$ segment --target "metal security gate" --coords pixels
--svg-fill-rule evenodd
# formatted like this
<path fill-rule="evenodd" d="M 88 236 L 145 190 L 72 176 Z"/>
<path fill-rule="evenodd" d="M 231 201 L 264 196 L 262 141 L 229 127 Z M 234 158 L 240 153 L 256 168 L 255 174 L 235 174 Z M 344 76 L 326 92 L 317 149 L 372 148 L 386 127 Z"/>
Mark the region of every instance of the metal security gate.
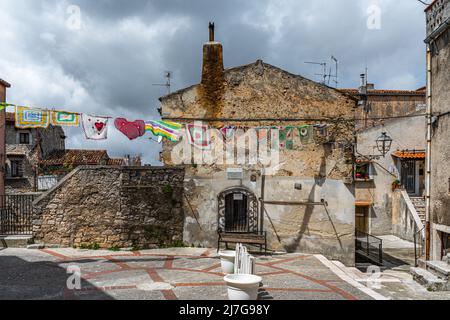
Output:
<path fill-rule="evenodd" d="M 0 195 L 0 235 L 27 235 L 32 233 L 32 224 L 33 202 L 36 197 L 35 195 Z"/>
<path fill-rule="evenodd" d="M 258 205 L 256 197 L 254 194 L 247 190 L 242 188 L 233 188 L 221 193 L 218 198 L 219 204 L 219 230 L 228 233 L 257 233 L 260 231 L 258 226 L 259 216 Z"/>

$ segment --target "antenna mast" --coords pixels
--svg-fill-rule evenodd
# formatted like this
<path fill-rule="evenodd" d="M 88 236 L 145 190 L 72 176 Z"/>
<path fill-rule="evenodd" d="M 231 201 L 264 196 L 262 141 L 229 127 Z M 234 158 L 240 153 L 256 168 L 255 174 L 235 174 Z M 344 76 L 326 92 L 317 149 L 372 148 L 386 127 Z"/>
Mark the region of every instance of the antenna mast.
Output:
<path fill-rule="evenodd" d="M 317 76 L 321 76 L 323 79 L 322 84 L 329 86 L 331 81 L 332 81 L 337 89 L 338 85 L 338 74 L 339 70 L 338 61 L 334 56 L 331 56 L 332 63 L 336 64 L 335 65 L 335 72 L 336 73 L 332 74 L 332 67 L 330 66 L 329 70 L 327 67 L 327 63 L 325 62 L 306 62 L 304 63 L 309 64 L 320 65 L 323 69 L 323 73 L 317 74 L 319 73 L 314 74 Z"/>
<path fill-rule="evenodd" d="M 165 77 L 167 80 L 165 84 L 153 84 L 153 86 L 157 86 L 166 87 L 168 91 L 168 94 L 172 93 L 171 92 L 171 81 L 173 73 L 170 71 L 165 71 Z"/>

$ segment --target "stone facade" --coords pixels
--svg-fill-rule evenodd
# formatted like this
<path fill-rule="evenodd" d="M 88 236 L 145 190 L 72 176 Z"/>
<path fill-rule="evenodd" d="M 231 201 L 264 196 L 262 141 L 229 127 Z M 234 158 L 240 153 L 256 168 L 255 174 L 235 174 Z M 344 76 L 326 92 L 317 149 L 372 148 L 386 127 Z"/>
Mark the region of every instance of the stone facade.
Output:
<path fill-rule="evenodd" d="M 403 116 L 420 112 L 426 113 L 426 92 L 424 87 L 417 90 L 385 90 L 367 89 L 367 95 L 361 95 L 358 89 L 340 89 L 344 92 L 353 95 L 363 102 L 364 98 L 367 102 L 367 108 L 359 107 L 356 116 L 358 120 L 356 123 L 358 130 L 363 130 L 368 128 L 375 127 L 383 123 L 382 118 Z"/>
<path fill-rule="evenodd" d="M 430 183 L 431 189 L 430 195 L 431 207 L 430 217 L 431 227 L 431 259 L 440 260 L 445 250 L 450 251 L 450 163 L 450 146 L 448 142 L 450 135 L 450 33 L 450 0 L 440 0 L 434 2 L 427 10 L 427 37 L 426 41 L 430 50 L 431 70 L 429 77 L 431 96 L 431 112 L 437 116 L 432 126 L 431 151 L 431 179 Z"/>
<path fill-rule="evenodd" d="M 36 242 L 41 243 L 65 246 L 77 246 L 98 244 L 102 248 L 111 248 L 115 247 L 124 248 L 151 248 L 171 245 L 182 241 L 184 215 L 182 206 L 183 198 L 183 191 L 184 169 L 177 168 L 92 166 L 86 166 L 77 168 L 63 179 L 59 184 L 35 201 L 35 211 L 33 219 L 33 235 Z"/>
<path fill-rule="evenodd" d="M 6 163 L 6 194 L 28 193 L 37 191 L 36 186 L 39 162 L 42 159 L 46 157 L 54 151 L 65 149 L 65 137 L 64 130 L 60 127 L 49 126 L 47 129 L 40 128 L 34 129 L 16 129 L 14 123 L 14 113 L 7 114 L 6 131 L 6 152 L 7 156 Z M 12 161 L 19 161 L 21 174 L 18 176 L 12 175 Z M 27 144 L 20 141 L 20 134 L 26 134 L 29 136 Z"/>
<path fill-rule="evenodd" d="M 354 191 L 351 179 L 353 158 L 352 150 L 354 122 L 350 121 L 329 121 L 328 134 L 315 136 L 314 143 L 303 145 L 296 141 L 294 150 L 280 150 L 280 168 L 275 175 L 266 176 L 261 166 L 257 164 L 221 164 L 218 156 L 213 157 L 210 166 L 203 163 L 186 164 L 185 190 L 186 189 L 184 238 L 186 242 L 211 247 L 216 247 L 219 227 L 219 209 L 218 197 L 232 187 L 259 199 L 265 189 L 264 201 L 307 202 L 305 206 L 266 204 L 264 212 L 260 211 L 262 203 L 258 203 L 258 214 L 262 222 L 259 227 L 268 233 L 269 249 L 276 250 L 321 253 L 350 265 L 354 265 Z M 161 98 L 163 118 L 184 123 L 192 123 L 194 119 L 203 119 L 205 123 L 215 127 L 230 125 L 251 127 L 262 126 L 316 125 L 318 121 L 310 120 L 285 121 L 290 118 L 309 119 L 323 118 L 336 120 L 340 118 L 353 119 L 357 100 L 351 96 L 260 61 L 244 66 L 223 70 L 222 47 L 218 42 L 205 43 L 202 80 L 200 84 L 179 91 Z M 173 153 L 184 144 L 188 148 L 186 139 L 179 144 L 164 142 L 162 157 L 166 165 L 173 164 Z M 243 177 L 237 180 L 230 179 L 226 169 L 241 169 Z M 328 207 L 318 204 L 322 200 L 328 203 Z M 301 188 L 293 188 L 301 183 Z M 248 120 L 242 123 L 240 119 Z"/>

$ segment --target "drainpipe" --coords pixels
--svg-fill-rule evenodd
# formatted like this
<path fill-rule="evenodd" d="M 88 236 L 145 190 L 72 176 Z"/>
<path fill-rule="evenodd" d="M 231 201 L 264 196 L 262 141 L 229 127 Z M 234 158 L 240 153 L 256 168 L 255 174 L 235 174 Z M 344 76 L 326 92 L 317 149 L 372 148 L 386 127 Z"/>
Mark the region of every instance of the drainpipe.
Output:
<path fill-rule="evenodd" d="M 431 154 L 432 132 L 432 91 L 431 86 L 432 82 L 431 75 L 432 77 L 431 56 L 430 46 L 431 45 L 427 44 L 427 52 L 426 56 L 427 64 L 427 139 L 426 162 L 426 260 L 429 261 L 431 256 L 430 252 L 431 246 L 431 182 Z"/>

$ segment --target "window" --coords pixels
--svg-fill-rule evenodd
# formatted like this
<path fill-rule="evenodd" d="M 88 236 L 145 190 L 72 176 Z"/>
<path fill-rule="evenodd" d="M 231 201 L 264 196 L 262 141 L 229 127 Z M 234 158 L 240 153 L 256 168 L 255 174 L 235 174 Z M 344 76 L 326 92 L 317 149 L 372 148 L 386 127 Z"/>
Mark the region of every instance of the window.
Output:
<path fill-rule="evenodd" d="M 20 132 L 19 135 L 19 144 L 29 145 L 30 143 L 30 133 L 26 132 Z"/>
<path fill-rule="evenodd" d="M 15 178 L 16 177 L 23 177 L 23 164 L 21 160 L 12 160 L 11 163 L 11 177 Z"/>
<path fill-rule="evenodd" d="M 374 179 L 373 174 L 372 164 L 369 162 L 360 162 L 362 163 L 357 163 L 355 167 L 355 179 L 360 181 L 361 180 L 365 180 L 365 181 Z"/>

